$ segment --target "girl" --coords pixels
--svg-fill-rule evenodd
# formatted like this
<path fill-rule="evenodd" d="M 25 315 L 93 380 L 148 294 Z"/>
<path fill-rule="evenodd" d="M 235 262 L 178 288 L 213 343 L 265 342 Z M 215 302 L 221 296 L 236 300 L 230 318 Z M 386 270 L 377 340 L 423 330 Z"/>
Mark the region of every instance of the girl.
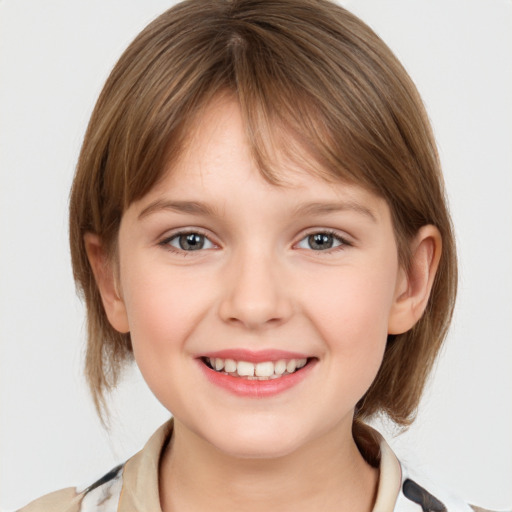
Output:
<path fill-rule="evenodd" d="M 466 505 L 429 492 L 400 465 L 383 440 L 362 421 L 382 411 L 402 426 L 411 421 L 428 374 L 448 327 L 455 295 L 456 271 L 454 245 L 434 143 L 416 90 L 399 64 L 376 36 L 358 20 L 334 4 L 314 1 L 183 3 L 161 16 L 136 39 L 117 64 L 101 95 L 86 134 L 72 192 L 70 211 L 71 245 L 75 277 L 88 307 L 87 374 L 99 413 L 104 410 L 104 392 L 115 385 L 121 365 L 133 356 L 152 391 L 175 418 L 158 431 L 142 452 L 83 491 L 64 490 L 35 502 L 26 510 L 174 510 L 259 509 L 267 504 L 297 510 L 470 510 Z"/>

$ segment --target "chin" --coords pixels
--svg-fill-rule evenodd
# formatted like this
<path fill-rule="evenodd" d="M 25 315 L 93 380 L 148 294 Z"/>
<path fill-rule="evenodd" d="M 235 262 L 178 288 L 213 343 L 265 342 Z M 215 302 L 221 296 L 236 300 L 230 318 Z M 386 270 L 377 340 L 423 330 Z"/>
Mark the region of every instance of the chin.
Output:
<path fill-rule="evenodd" d="M 295 451 L 299 445 L 287 442 L 283 443 L 282 438 L 279 442 L 273 443 L 263 442 L 258 442 L 253 439 L 248 443 L 243 441 L 239 443 L 231 442 L 227 447 L 219 446 L 217 447 L 230 457 L 241 459 L 248 459 L 267 460 L 280 458 L 289 455 Z"/>
<path fill-rule="evenodd" d="M 273 459 L 286 456 L 296 451 L 306 442 L 305 436 L 301 436 L 298 432 L 294 432 L 288 426 L 268 425 L 262 428 L 263 422 L 260 421 L 248 426 L 239 425 L 230 427 L 216 435 L 210 430 L 208 433 L 208 440 L 218 449 L 229 456 L 242 459 Z"/>

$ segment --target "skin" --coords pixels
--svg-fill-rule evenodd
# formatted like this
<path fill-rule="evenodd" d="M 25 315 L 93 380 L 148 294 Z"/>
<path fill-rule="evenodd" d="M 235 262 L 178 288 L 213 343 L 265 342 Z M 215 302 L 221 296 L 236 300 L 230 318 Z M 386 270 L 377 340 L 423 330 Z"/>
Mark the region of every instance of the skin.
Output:
<path fill-rule="evenodd" d="M 412 327 L 424 310 L 440 255 L 441 241 L 436 228 L 426 225 L 412 242 L 413 261 L 408 275 L 400 268 L 389 208 L 383 199 L 356 185 L 328 182 L 276 156 L 276 166 L 287 182 L 282 186 L 271 185 L 261 175 L 250 154 L 237 104 L 227 97 L 213 101 L 199 120 L 182 157 L 146 196 L 130 205 L 122 218 L 118 242 L 118 262 L 110 266 L 97 235 L 86 234 L 86 245 L 110 322 L 120 332 L 130 332 L 137 364 L 153 393 L 176 418 L 173 438 L 161 460 L 160 489 L 162 510 L 260 510 L 265 506 L 289 510 L 372 510 L 379 472 L 361 457 L 351 433 L 355 405 L 371 384 L 381 363 L 388 333 L 400 333 Z M 209 382 L 199 357 L 210 351 L 227 349 L 275 349 L 305 353 L 312 363 L 305 378 L 286 391 L 264 398 L 239 396 Z M 199 233 L 204 244 L 201 250 L 183 250 L 178 233 Z M 327 233 L 328 248 L 312 247 L 310 234 Z M 193 211 L 189 203 L 207 205 L 209 211 Z M 313 202 L 332 206 L 318 210 L 305 207 Z M 176 209 L 177 202 L 188 202 L 189 207 Z"/>

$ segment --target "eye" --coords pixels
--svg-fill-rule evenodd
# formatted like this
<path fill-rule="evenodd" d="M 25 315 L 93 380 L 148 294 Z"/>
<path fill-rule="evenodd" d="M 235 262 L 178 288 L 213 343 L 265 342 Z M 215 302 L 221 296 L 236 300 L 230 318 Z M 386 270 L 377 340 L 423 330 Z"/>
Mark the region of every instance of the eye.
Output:
<path fill-rule="evenodd" d="M 316 251 L 321 251 L 350 245 L 350 243 L 334 233 L 330 232 L 316 232 L 308 235 L 298 242 L 297 247 L 303 249 L 310 249 Z"/>
<path fill-rule="evenodd" d="M 180 251 L 186 251 L 188 252 L 214 248 L 215 246 L 204 234 L 196 232 L 181 232 L 183 233 L 178 233 L 162 241 L 160 245 L 169 246 Z"/>

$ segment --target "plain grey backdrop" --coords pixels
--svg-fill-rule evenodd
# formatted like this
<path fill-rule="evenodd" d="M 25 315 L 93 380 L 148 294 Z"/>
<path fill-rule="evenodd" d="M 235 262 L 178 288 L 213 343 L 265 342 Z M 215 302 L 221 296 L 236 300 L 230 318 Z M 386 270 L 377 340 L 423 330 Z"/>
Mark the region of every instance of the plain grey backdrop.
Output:
<path fill-rule="evenodd" d="M 106 434 L 97 420 L 82 377 L 84 330 L 82 305 L 75 295 L 69 260 L 66 213 L 70 183 L 88 117 L 109 70 L 132 38 L 152 19 L 174 3 L 166 0 L 138 0 L 0 0 L 0 477 L 0 507 L 15 509 L 40 495 L 59 488 L 90 482 L 135 452 L 168 415 L 146 389 L 136 370 L 132 368 L 113 399 L 112 430 Z M 409 71 L 424 98 L 438 140 L 458 242 L 461 275 L 459 296 L 453 327 L 422 403 L 417 422 L 400 437 L 391 425 L 380 425 L 400 456 L 473 503 L 498 509 L 512 506 L 512 6 L 511 0 L 348 0 L 342 3 L 369 23 L 393 49 Z"/>

